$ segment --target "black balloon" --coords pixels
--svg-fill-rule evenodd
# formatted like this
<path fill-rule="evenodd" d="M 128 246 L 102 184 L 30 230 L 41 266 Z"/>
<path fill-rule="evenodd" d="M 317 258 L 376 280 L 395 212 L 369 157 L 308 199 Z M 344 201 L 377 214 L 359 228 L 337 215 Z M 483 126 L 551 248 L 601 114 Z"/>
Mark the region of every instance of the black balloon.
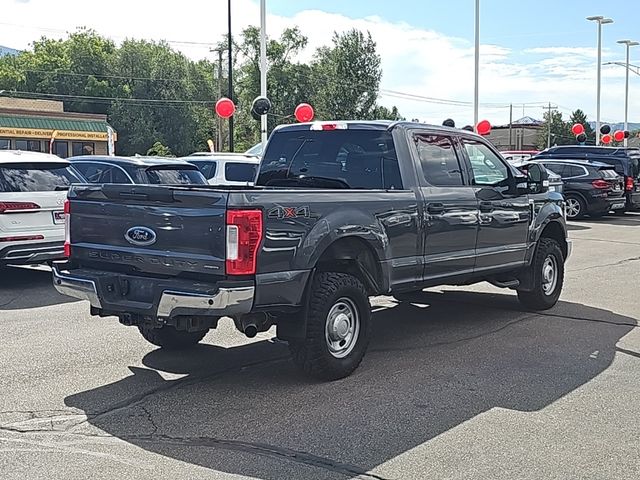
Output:
<path fill-rule="evenodd" d="M 580 143 L 585 143 L 587 139 L 586 135 L 583 133 L 580 134 L 576 136 L 576 140 Z"/>
<path fill-rule="evenodd" d="M 447 127 L 455 128 L 455 123 L 453 119 L 447 118 L 449 119 L 444 120 L 444 121 L 442 125 L 446 127 Z"/>
<path fill-rule="evenodd" d="M 624 131 L 624 138 L 629 138 L 630 136 L 630 132 L 628 131 Z"/>
<path fill-rule="evenodd" d="M 606 125 L 602 125 L 600 129 L 600 133 L 604 135 L 608 134 L 611 132 L 611 128 L 610 126 L 605 124 Z"/>
<path fill-rule="evenodd" d="M 269 99 L 265 97 L 257 97 L 253 102 L 251 110 L 251 113 L 254 119 L 259 120 L 262 115 L 266 115 L 269 111 L 271 107 L 271 103 Z"/>

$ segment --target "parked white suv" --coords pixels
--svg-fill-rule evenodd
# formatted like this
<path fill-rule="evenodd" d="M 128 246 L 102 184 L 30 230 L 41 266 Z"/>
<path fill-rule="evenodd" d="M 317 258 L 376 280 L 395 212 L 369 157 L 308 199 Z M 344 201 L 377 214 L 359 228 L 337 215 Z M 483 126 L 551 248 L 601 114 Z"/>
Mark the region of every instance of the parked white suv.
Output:
<path fill-rule="evenodd" d="M 44 263 L 56 259 L 64 258 L 65 218 L 63 210 L 68 188 L 73 183 L 86 183 L 80 174 L 71 167 L 69 162 L 56 156 L 42 153 L 4 150 L 0 150 L 0 266 Z"/>
<path fill-rule="evenodd" d="M 231 185 L 246 186 L 253 185 L 260 162 L 260 157 L 236 153 L 203 153 L 195 153 L 187 157 L 180 158 L 198 167 L 207 180 L 209 184 L 221 186 L 226 185 Z"/>

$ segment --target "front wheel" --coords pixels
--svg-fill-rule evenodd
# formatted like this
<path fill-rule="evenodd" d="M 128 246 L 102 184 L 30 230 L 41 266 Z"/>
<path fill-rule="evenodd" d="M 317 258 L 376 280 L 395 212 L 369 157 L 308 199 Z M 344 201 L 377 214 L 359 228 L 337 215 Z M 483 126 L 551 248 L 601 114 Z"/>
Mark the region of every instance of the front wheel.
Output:
<path fill-rule="evenodd" d="M 141 324 L 138 328 L 142 336 L 149 342 L 156 346 L 161 347 L 167 350 L 181 350 L 190 348 L 198 344 L 208 332 L 208 330 L 192 332 L 188 332 L 183 330 L 177 330 L 172 326 L 165 325 L 159 328 L 155 328 Z"/>
<path fill-rule="evenodd" d="M 564 257 L 561 249 L 557 241 L 549 238 L 541 238 L 537 247 L 531 267 L 533 270 L 533 289 L 530 291 L 518 291 L 518 297 L 521 303 L 526 307 L 533 310 L 545 310 L 554 306 L 557 302 L 560 296 L 562 290 L 564 277 Z"/>
<path fill-rule="evenodd" d="M 371 336 L 370 306 L 366 289 L 358 279 L 348 274 L 323 272 L 316 275 L 313 281 L 308 302 L 306 338 L 302 340 L 290 342 L 289 346 L 294 363 L 307 374 L 322 380 L 336 380 L 350 375 L 359 365 L 363 358 Z"/>

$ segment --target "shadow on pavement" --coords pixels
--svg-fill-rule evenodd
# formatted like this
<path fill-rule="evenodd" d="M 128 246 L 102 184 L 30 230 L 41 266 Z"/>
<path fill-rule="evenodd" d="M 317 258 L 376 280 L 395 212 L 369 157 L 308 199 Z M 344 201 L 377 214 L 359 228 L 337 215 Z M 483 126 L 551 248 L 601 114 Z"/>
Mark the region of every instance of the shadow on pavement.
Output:
<path fill-rule="evenodd" d="M 579 225 L 569 222 L 567 224 L 567 230 L 570 231 L 578 231 L 591 230 L 591 226 Z"/>
<path fill-rule="evenodd" d="M 640 214 L 635 212 L 626 212 L 625 214 L 617 215 L 612 214 L 597 218 L 590 218 L 582 220 L 594 224 L 602 224 L 619 226 L 623 226 L 640 227 Z"/>
<path fill-rule="evenodd" d="M 78 300 L 59 294 L 52 285 L 52 274 L 48 268 L 40 267 L 36 268 L 28 267 L 8 267 L 0 269 L 0 310 L 15 310 L 42 307 L 78 301 Z"/>
<path fill-rule="evenodd" d="M 333 478 L 360 475 L 497 406 L 526 412 L 540 410 L 595 378 L 612 364 L 618 341 L 636 326 L 637 320 L 605 310 L 561 301 L 552 311 L 541 315 L 521 311 L 514 295 L 447 291 L 442 293 L 422 292 L 401 303 L 391 302 L 374 310 L 375 334 L 362 366 L 351 377 L 332 383 L 313 382 L 300 375 L 285 358 L 285 346 L 267 341 L 228 349 L 203 344 L 189 354 L 167 353 L 156 349 L 142 360 L 149 369 L 132 369 L 133 375 L 111 384 L 66 397 L 65 404 L 91 414 L 89 422 L 105 432 L 151 452 L 223 472 L 271 480 L 286 478 Z M 113 398 L 120 398 L 126 390 L 130 399 L 101 413 L 96 410 Z M 157 370 L 187 376 L 176 380 L 165 380 Z"/>

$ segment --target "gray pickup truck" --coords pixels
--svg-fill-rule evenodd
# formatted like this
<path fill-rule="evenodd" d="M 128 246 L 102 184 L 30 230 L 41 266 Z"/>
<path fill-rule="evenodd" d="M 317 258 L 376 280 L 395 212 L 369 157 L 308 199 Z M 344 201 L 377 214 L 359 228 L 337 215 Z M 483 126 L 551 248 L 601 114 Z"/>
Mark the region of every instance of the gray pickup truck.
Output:
<path fill-rule="evenodd" d="M 233 318 L 238 329 L 250 337 L 275 325 L 278 338 L 288 342 L 295 363 L 310 375 L 331 381 L 348 375 L 360 365 L 372 333 L 369 296 L 400 294 L 438 285 L 468 285 L 486 280 L 499 287 L 515 289 L 521 302 L 530 309 L 548 309 L 556 303 L 562 290 L 565 262 L 570 253 L 562 195 L 547 191 L 544 168 L 531 164 L 525 173 L 509 165 L 485 139 L 467 131 L 405 122 L 320 122 L 282 126 L 273 131 L 265 151 L 254 187 L 138 185 L 84 185 L 71 187 L 66 205 L 68 262 L 54 264 L 53 279 L 58 292 L 89 301 L 94 316 L 117 316 L 122 324 L 136 326 L 147 341 L 164 348 L 185 348 L 197 344 L 222 316 Z"/>

